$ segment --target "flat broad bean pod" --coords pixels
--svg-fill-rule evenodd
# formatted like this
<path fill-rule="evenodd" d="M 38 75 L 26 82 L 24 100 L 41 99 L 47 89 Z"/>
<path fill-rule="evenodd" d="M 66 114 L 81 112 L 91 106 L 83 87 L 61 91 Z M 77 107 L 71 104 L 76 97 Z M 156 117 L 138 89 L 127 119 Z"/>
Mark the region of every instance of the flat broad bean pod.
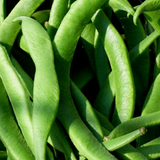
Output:
<path fill-rule="evenodd" d="M 17 3 L 17 4 L 11 12 L 5 19 L 3 22 L 3 23 L 0 28 L 0 43 L 4 45 L 9 53 L 17 36 L 20 30 L 20 26 L 18 22 L 14 23 L 12 22 L 16 17 L 23 16 L 31 16 L 36 9 L 45 1 L 43 0 L 22 0 Z"/>
<path fill-rule="evenodd" d="M 50 130 L 57 113 L 59 100 L 59 87 L 57 79 L 56 71 L 55 70 L 53 53 L 52 46 L 50 39 L 47 33 L 43 27 L 35 20 L 27 17 L 20 17 L 19 20 L 22 20 L 22 31 L 26 40 L 27 45 L 29 50 L 29 53 L 34 62 L 36 69 L 35 76 L 34 76 L 33 99 L 33 110 L 32 114 L 33 126 L 34 151 L 34 152 L 36 159 L 45 159 L 46 151 L 46 145 Z M 33 32 L 36 30 L 38 32 Z"/>
<path fill-rule="evenodd" d="M 135 90 L 132 72 L 131 71 L 131 67 L 128 55 L 128 52 L 126 47 L 121 37 L 117 31 L 106 16 L 102 10 L 98 10 L 94 15 L 92 18 L 92 20 L 101 37 L 101 39 L 104 45 L 105 50 L 109 59 L 114 76 L 115 80 L 116 96 L 116 104 L 112 122 L 115 126 L 123 122 L 132 118 L 134 110 L 135 98 Z"/>
<path fill-rule="evenodd" d="M 0 61 L 0 76 L 3 82 L 13 108 L 13 110 L 21 130 L 30 148 L 33 149 L 33 139 L 32 134 L 33 136 L 32 127 L 32 121 L 31 116 L 32 108 L 32 104 L 29 98 L 28 92 L 27 91 L 25 86 L 24 88 L 24 83 L 22 79 L 18 73 L 13 66 L 8 55 L 7 51 L 4 46 L 0 45 L 0 54 L 1 52 Z M 11 79 L 12 76 L 12 81 Z M 25 118 L 25 122 L 24 120 Z"/>

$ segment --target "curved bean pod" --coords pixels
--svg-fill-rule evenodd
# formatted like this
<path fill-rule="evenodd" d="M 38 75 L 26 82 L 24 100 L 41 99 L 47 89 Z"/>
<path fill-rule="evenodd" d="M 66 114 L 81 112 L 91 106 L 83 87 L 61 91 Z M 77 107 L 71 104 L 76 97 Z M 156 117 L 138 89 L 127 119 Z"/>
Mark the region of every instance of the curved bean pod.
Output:
<path fill-rule="evenodd" d="M 0 54 L 1 52 L 0 61 L 0 77 L 1 77 L 8 95 L 10 100 L 19 125 L 26 140 L 30 148 L 33 149 L 33 139 L 32 134 L 33 136 L 32 129 L 31 115 L 32 109 L 32 104 L 29 98 L 28 92 L 24 86 L 25 85 L 22 79 L 18 73 L 13 66 L 10 60 L 7 52 L 5 48 L 1 45 L 0 46 Z M 12 76 L 12 80 L 11 82 L 11 78 Z M 25 118 L 25 122 L 24 120 Z"/>
<path fill-rule="evenodd" d="M 148 0 L 144 1 L 140 6 L 138 6 L 134 14 L 133 19 L 135 25 L 137 23 L 137 19 L 141 13 L 149 11 L 154 11 L 160 9 L 160 1 L 158 0 Z"/>
<path fill-rule="evenodd" d="M 0 118 L 0 124 L 1 128 L 0 133 L 0 138 L 3 142 L 7 149 L 10 153 L 14 159 L 21 159 L 30 160 L 34 160 L 34 157 L 25 140 L 20 130 L 18 125 L 15 120 L 13 113 L 12 108 L 9 103 L 6 91 L 5 92 L 4 86 L 1 80 L 0 81 L 0 91 L 1 89 L 0 96 L 0 111 L 1 115 Z M 4 155 L 0 150 L 0 160 L 3 156 L 4 158 Z"/>
<path fill-rule="evenodd" d="M 132 61 L 135 52 L 137 54 L 142 51 L 141 44 L 141 43 L 146 37 L 145 29 L 144 28 L 140 19 L 138 19 L 136 28 L 135 25 L 133 22 L 133 17 L 131 14 L 128 18 L 127 13 L 126 13 L 120 10 L 114 9 L 114 11 L 124 31 L 126 39 L 126 43 L 129 49 L 129 51 L 133 49 L 134 48 L 133 52 L 129 52 L 129 54 L 131 61 L 132 70 L 135 84 L 136 92 L 136 100 L 139 110 L 141 110 L 145 97 L 146 93 L 147 94 L 149 82 L 150 72 L 150 55 L 149 48 L 146 48 L 143 52 L 143 54 L 139 54 L 135 60 L 136 61 Z M 139 46 L 137 45 L 140 44 Z"/>
<path fill-rule="evenodd" d="M 134 14 L 134 11 L 131 5 L 128 1 L 129 0 L 110 0 L 109 3 L 109 5 L 113 8 L 114 8 L 126 11 L 127 12 L 132 15 Z"/>
<path fill-rule="evenodd" d="M 19 31 L 20 31 L 20 26 L 18 22 L 14 23 L 12 22 L 16 17 L 23 16 L 31 16 L 34 11 L 41 5 L 44 0 L 23 0 L 19 1 L 12 11 L 5 19 L 3 22 L 3 23 L 0 28 L 0 43 L 4 45 L 9 53 L 15 40 Z"/>
<path fill-rule="evenodd" d="M 132 118 L 134 110 L 135 98 L 135 91 L 133 77 L 131 70 L 131 68 L 127 49 L 121 37 L 117 31 L 106 16 L 105 15 L 102 10 L 98 10 L 94 16 L 93 15 L 92 20 L 100 35 L 110 62 L 111 63 L 111 67 L 113 71 L 114 77 L 116 80 L 115 84 L 116 90 L 116 104 L 112 122 L 115 126 L 123 122 Z"/>
<path fill-rule="evenodd" d="M 109 140 L 111 139 L 109 139 L 105 141 L 104 139 L 103 145 L 110 151 L 113 151 L 118 149 L 126 145 L 127 144 L 128 144 L 136 139 L 141 136 L 145 134 L 146 133 L 146 129 L 143 127 L 141 128 L 136 130 L 132 132 L 122 136 L 118 137 L 114 139 Z"/>
<path fill-rule="evenodd" d="M 112 159 L 117 159 L 112 155 L 111 155 L 93 135 L 90 130 L 86 127 L 78 114 L 71 96 L 70 89 L 70 67 L 74 52 L 78 41 L 80 37 L 83 30 L 88 23 L 95 12 L 99 8 L 105 3 L 105 0 L 91 0 L 87 1 L 83 0 L 77 0 L 72 4 L 70 9 L 65 16 L 62 21 L 60 26 L 57 31 L 55 37 L 53 41 L 53 46 L 55 54 L 55 64 L 57 72 L 59 82 L 60 90 L 60 103 L 58 113 L 58 118 L 64 126 L 71 139 L 73 143 L 80 152 L 88 159 L 96 160 L 107 159 L 105 158 Z M 83 132 L 78 132 L 80 127 Z M 83 12 L 81 11 L 83 7 Z"/>
<path fill-rule="evenodd" d="M 29 50 L 29 53 L 35 64 L 36 70 L 35 77 L 34 77 L 33 100 L 33 110 L 32 114 L 33 128 L 34 150 L 36 159 L 41 160 L 41 159 L 45 159 L 46 149 L 46 144 L 47 140 L 51 127 L 52 124 L 56 116 L 58 108 L 59 98 L 59 89 L 56 72 L 55 70 L 53 53 L 52 46 L 50 39 L 47 33 L 44 29 L 36 20 L 26 17 L 21 17 L 22 21 L 22 31 L 26 40 L 27 45 Z"/>

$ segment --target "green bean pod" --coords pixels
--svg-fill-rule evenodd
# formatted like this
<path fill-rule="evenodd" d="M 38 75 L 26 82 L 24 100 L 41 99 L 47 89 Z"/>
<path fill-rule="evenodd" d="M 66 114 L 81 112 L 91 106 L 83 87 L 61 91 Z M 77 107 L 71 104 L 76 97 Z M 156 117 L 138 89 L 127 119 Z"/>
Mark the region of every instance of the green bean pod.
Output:
<path fill-rule="evenodd" d="M 95 0 L 89 1 L 81 0 L 77 0 L 72 4 L 70 9 L 67 13 L 63 19 L 57 31 L 53 41 L 53 46 L 55 54 L 55 63 L 60 89 L 60 103 L 58 113 L 58 118 L 64 126 L 72 141 L 75 146 L 80 152 L 82 154 L 88 159 L 97 160 L 106 159 L 117 159 L 109 153 L 95 137 L 92 133 L 86 126 L 78 114 L 71 96 L 70 89 L 70 69 L 71 63 L 75 49 L 82 32 L 87 24 L 88 24 L 91 18 L 98 8 L 100 8 L 105 2 L 105 0 Z M 78 132 L 80 127 L 83 132 Z M 82 11 L 83 8 L 83 13 Z"/>
<path fill-rule="evenodd" d="M 75 154 L 74 153 L 72 149 L 68 138 L 67 139 L 67 135 L 65 133 L 64 127 L 63 129 L 59 121 L 57 119 L 53 122 L 52 127 L 50 133 L 50 135 L 48 141 L 52 146 L 61 152 L 65 154 L 64 155 L 66 159 L 67 160 L 71 160 L 69 159 L 76 160 Z"/>
<path fill-rule="evenodd" d="M 159 111 L 155 113 L 151 113 L 147 115 L 137 117 L 133 118 L 132 119 L 125 122 L 119 125 L 115 128 L 113 130 L 108 137 L 111 139 L 124 135 L 139 128 L 143 126 L 146 128 L 158 125 L 160 124 L 160 111 Z"/>
<path fill-rule="evenodd" d="M 6 16 L 6 4 L 5 6 L 6 0 L 1 0 L 0 5 L 0 26 L 1 26 Z"/>
<path fill-rule="evenodd" d="M 111 70 L 109 65 L 108 58 L 104 49 L 104 47 L 102 43 L 101 39 L 97 30 L 96 31 L 95 36 L 94 51 L 95 61 L 96 73 L 99 84 L 99 86 L 101 89 L 108 76 Z"/>
<path fill-rule="evenodd" d="M 131 145 L 127 144 L 129 145 L 125 145 L 124 147 L 120 148 L 115 151 L 117 155 L 123 159 L 124 160 L 136 160 L 134 159 L 143 160 L 148 160 L 148 158 L 143 154 Z"/>
<path fill-rule="evenodd" d="M 148 0 L 144 1 L 141 5 L 138 6 L 134 14 L 133 19 L 135 25 L 137 21 L 137 19 L 141 13 L 151 11 L 159 10 L 160 8 L 160 1 L 158 0 Z"/>
<path fill-rule="evenodd" d="M 50 12 L 50 10 L 42 10 L 35 12 L 30 16 L 39 22 L 40 24 L 44 25 L 45 22 L 49 20 Z"/>
<path fill-rule="evenodd" d="M 160 111 L 160 107 L 158 107 L 160 102 L 159 96 L 158 95 L 160 88 L 160 74 L 158 74 L 149 91 L 147 95 L 143 106 L 141 115 L 143 116 L 144 115 L 152 113 L 159 111 Z"/>
<path fill-rule="evenodd" d="M 115 81 L 114 77 L 113 72 L 111 72 L 108 77 L 104 83 L 102 87 L 98 93 L 94 103 L 94 108 L 98 110 L 101 113 L 107 118 L 110 120 L 111 116 L 111 110 L 113 106 L 113 103 L 115 99 L 116 90 L 115 86 L 115 82 L 113 81 Z"/>
<path fill-rule="evenodd" d="M 136 130 L 125 135 L 118 137 L 114 139 L 112 139 L 104 140 L 103 144 L 109 151 L 113 151 L 118 149 L 126 145 L 127 144 L 128 144 L 135 140 L 139 137 L 145 134 L 146 133 L 146 129 L 143 127 L 141 128 Z"/>
<path fill-rule="evenodd" d="M 24 87 L 26 87 L 27 90 L 30 97 L 33 98 L 33 80 L 31 78 L 23 69 L 14 57 L 12 55 L 10 56 L 11 60 L 11 61 L 13 65 L 16 69 L 17 71 L 21 76 L 25 84 Z"/>
<path fill-rule="evenodd" d="M 133 77 L 127 49 L 121 37 L 117 31 L 106 16 L 105 15 L 102 10 L 98 10 L 94 16 L 93 15 L 92 20 L 101 37 L 101 39 L 104 45 L 106 53 L 107 53 L 116 82 L 115 81 L 116 93 L 116 104 L 112 122 L 115 126 L 123 122 L 132 118 L 134 112 L 135 96 L 135 91 Z"/>
<path fill-rule="evenodd" d="M 92 107 L 91 104 L 80 90 L 74 83 L 75 82 L 71 81 L 71 93 L 76 107 L 81 117 L 85 123 L 95 136 L 100 142 L 103 140 L 103 134 L 100 124 Z"/>
<path fill-rule="evenodd" d="M 33 138 L 31 114 L 32 110 L 32 104 L 29 98 L 28 92 L 24 86 L 25 85 L 24 82 L 18 73 L 13 66 L 11 62 L 7 52 L 5 48 L 1 45 L 0 46 L 0 54 L 1 52 L 0 61 L 0 76 L 3 82 L 8 95 L 10 100 L 19 125 L 26 140 L 30 148 L 33 149 Z M 12 81 L 11 79 L 12 76 Z M 24 120 L 25 118 L 25 122 Z"/>
<path fill-rule="evenodd" d="M 0 43 L 4 45 L 6 48 L 9 53 L 17 36 L 20 30 L 20 26 L 18 22 L 14 23 L 13 24 L 13 20 L 17 17 L 22 16 L 31 16 L 34 11 L 45 1 L 43 0 L 22 0 L 18 2 L 16 6 L 12 9 L 11 13 L 7 16 L 3 22 L 3 23 L 0 28 Z"/>
<path fill-rule="evenodd" d="M 21 159 L 30 160 L 34 160 L 34 157 L 25 140 L 18 125 L 15 120 L 13 110 L 12 112 L 12 108 L 9 103 L 6 91 L 2 82 L 2 80 L 0 80 L 0 91 L 1 89 L 0 96 L 0 114 L 1 112 L 0 121 L 0 138 L 3 142 L 5 146 L 10 153 L 14 159 Z M 2 156 L 0 151 L 0 157 Z M 1 54 L 2 56 L 2 53 Z M 24 119 L 23 120 L 24 122 Z"/>
<path fill-rule="evenodd" d="M 89 25 L 88 23 L 81 34 L 81 38 L 80 39 L 84 47 L 84 49 L 88 58 L 89 61 L 92 69 L 93 69 L 94 72 L 95 70 L 95 60 L 93 52 L 94 54 L 94 47 L 95 31 L 95 25 L 94 27 L 93 23 L 89 23 Z"/>
<path fill-rule="evenodd" d="M 47 31 L 49 35 L 51 38 L 52 41 L 54 37 L 58 27 L 59 27 L 60 24 L 65 15 L 69 9 L 70 5 L 69 7 L 69 0 L 64 0 L 58 1 L 60 0 L 54 0 L 52 5 L 49 18 Z"/>
<path fill-rule="evenodd" d="M 0 160 L 6 160 L 7 159 L 7 155 L 6 151 L 0 151 Z"/>
<path fill-rule="evenodd" d="M 144 144 L 137 148 L 137 150 L 144 154 L 148 159 L 159 159 L 160 157 L 160 137 L 159 137 L 157 138 L 156 138 L 151 141 L 148 141 L 150 142 Z"/>
<path fill-rule="evenodd" d="M 129 51 L 130 57 L 130 58 L 132 62 L 136 60 L 137 57 L 144 53 L 144 52 L 154 41 L 155 40 L 160 36 L 160 34 L 156 31 L 154 31 L 154 32 L 149 35 L 149 36 L 142 40 L 142 41 Z"/>
<path fill-rule="evenodd" d="M 34 62 L 36 68 L 36 72 L 34 77 L 33 98 L 33 110 L 32 114 L 33 126 L 33 130 L 34 150 L 35 156 L 37 160 L 45 159 L 46 149 L 46 144 L 51 127 L 57 113 L 59 100 L 59 89 L 56 72 L 55 71 L 54 60 L 52 46 L 50 39 L 47 33 L 43 27 L 35 20 L 27 17 L 21 17 L 18 19 L 22 20 L 22 31 L 26 40 L 27 45 L 29 50 L 29 53 Z"/>
<path fill-rule="evenodd" d="M 119 9 L 127 12 L 132 15 L 134 14 L 134 11 L 131 5 L 128 1 L 129 0 L 110 0 L 109 3 L 109 5 L 113 8 Z"/>

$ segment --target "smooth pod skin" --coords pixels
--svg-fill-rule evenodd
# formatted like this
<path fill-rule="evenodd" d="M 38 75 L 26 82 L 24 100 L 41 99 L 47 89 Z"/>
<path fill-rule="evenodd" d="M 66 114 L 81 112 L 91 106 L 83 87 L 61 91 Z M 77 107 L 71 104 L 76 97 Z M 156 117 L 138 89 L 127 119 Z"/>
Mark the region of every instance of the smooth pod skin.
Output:
<path fill-rule="evenodd" d="M 146 133 L 146 129 L 143 127 L 141 128 L 136 130 L 132 132 L 122 136 L 118 137 L 114 139 L 108 140 L 103 142 L 103 144 L 109 151 L 113 151 L 118 149 L 126 145 L 127 144 L 131 143 L 133 141 L 139 137 L 145 134 Z"/>
<path fill-rule="evenodd" d="M 63 127 L 57 119 L 53 122 L 52 127 L 50 133 L 50 135 L 48 141 L 53 147 L 54 148 L 55 148 L 64 154 L 64 155 L 66 159 L 67 160 L 71 160 L 69 159 L 76 160 L 76 158 L 71 145 L 70 146 L 70 142 L 68 138 L 67 139 L 67 134 L 64 133 L 66 133 Z"/>
<path fill-rule="evenodd" d="M 115 128 L 112 131 L 108 137 L 111 139 L 124 135 L 141 127 L 142 126 L 144 126 L 146 128 L 159 125 L 160 123 L 160 111 L 159 111 L 155 113 L 151 113 L 147 115 L 137 117 L 133 118 L 132 119 L 125 122 L 119 125 Z"/>
<path fill-rule="evenodd" d="M 102 43 L 101 38 L 99 35 L 98 31 L 96 30 L 94 42 L 94 51 L 95 63 L 95 67 L 97 78 L 99 83 L 99 87 L 102 88 L 103 88 L 103 86 L 108 76 L 111 71 L 109 64 L 108 58 L 105 51 L 104 47 Z"/>
<path fill-rule="evenodd" d="M 133 77 L 130 64 L 128 52 L 123 40 L 117 31 L 106 16 L 102 10 L 98 10 L 94 16 L 93 15 L 92 20 L 101 37 L 101 39 L 103 43 L 113 71 L 115 81 L 116 95 L 116 104 L 112 121 L 113 125 L 117 125 L 123 122 L 132 118 L 134 112 L 135 96 L 135 90 Z"/>
<path fill-rule="evenodd" d="M 152 140 L 147 143 L 144 144 L 137 148 L 137 150 L 141 152 L 143 154 L 149 159 L 159 159 L 160 157 L 160 137 L 159 137 L 157 138 L 156 138 Z"/>
<path fill-rule="evenodd" d="M 0 3 L 0 27 L 6 17 L 6 9 L 5 5 L 6 1 L 5 3 L 6 0 L 1 0 Z"/>
<path fill-rule="evenodd" d="M 64 126 L 72 141 L 75 146 L 80 152 L 82 154 L 88 159 L 96 160 L 109 159 L 117 159 L 112 155 L 111 155 L 93 135 L 91 131 L 87 128 L 78 114 L 71 96 L 70 89 L 70 69 L 71 63 L 76 46 L 83 30 L 88 23 L 95 12 L 99 8 L 107 1 L 103 0 L 88 0 L 90 1 L 82 0 L 77 0 L 72 4 L 70 9 L 65 16 L 62 21 L 57 31 L 53 41 L 53 46 L 55 54 L 55 63 L 60 89 L 60 101 L 58 113 L 57 117 L 61 122 Z M 78 132 L 80 127 L 83 132 Z M 83 13 L 82 11 L 83 8 Z"/>
<path fill-rule="evenodd" d="M 39 160 L 43 159 L 44 160 L 45 159 L 46 149 L 46 145 L 49 133 L 53 122 L 56 116 L 58 108 L 59 98 L 59 87 L 56 73 L 54 64 L 54 60 L 52 46 L 50 39 L 47 33 L 41 25 L 35 20 L 30 18 L 24 17 L 22 17 L 22 31 L 24 35 L 29 51 L 29 53 L 34 62 L 36 69 L 35 76 L 34 76 L 33 99 L 33 110 L 32 114 L 33 128 L 34 150 L 35 157 Z"/>
<path fill-rule="evenodd" d="M 111 110 L 113 106 L 113 103 L 115 99 L 116 90 L 115 85 L 115 81 L 114 77 L 113 72 L 111 72 L 104 83 L 102 87 L 98 93 L 94 103 L 94 108 L 98 110 L 101 114 L 102 113 L 109 121 L 111 117 Z"/>
<path fill-rule="evenodd" d="M 20 26 L 18 22 L 14 23 L 13 22 L 14 19 L 20 16 L 31 16 L 34 11 L 45 1 L 43 0 L 23 0 L 19 1 L 12 11 L 5 19 L 3 22 L 3 23 L 0 28 L 0 43 L 4 45 L 9 53 L 17 36 L 20 30 Z"/>
<path fill-rule="evenodd" d="M 90 102 L 88 100 L 81 91 L 76 85 L 77 84 L 73 84 L 75 83 L 71 81 L 71 92 L 73 99 L 74 102 L 78 112 L 85 123 L 95 136 L 100 142 L 101 142 L 103 138 L 103 134 L 102 129 L 99 122 L 97 116 L 96 118 L 96 114 L 95 114 Z"/>
<path fill-rule="evenodd" d="M 69 9 L 70 5 L 69 7 L 69 0 L 64 0 L 58 1 L 60 0 L 54 0 L 53 4 L 52 5 L 49 18 L 47 30 L 48 33 L 51 38 L 52 41 L 54 37 L 58 27 L 59 27 L 60 24 L 65 15 Z"/>
<path fill-rule="evenodd" d="M 34 157 L 25 140 L 18 125 L 15 120 L 13 110 L 12 112 L 12 108 L 9 103 L 6 91 L 5 90 L 4 86 L 1 80 L 0 81 L 0 91 L 1 89 L 0 96 L 0 127 L 0 138 L 3 142 L 8 151 L 14 159 L 35 160 L 34 159 Z M 4 156 L 0 155 L 0 156 L 0 159 Z M 2 53 L 2 49 L 0 53 L 1 55 Z"/>
<path fill-rule="evenodd" d="M 160 1 L 158 0 L 148 0 L 144 1 L 140 6 L 138 6 L 134 14 L 133 20 L 134 22 L 135 25 L 137 21 L 137 19 L 141 13 L 149 11 L 154 11 L 160 9 Z"/>
<path fill-rule="evenodd" d="M 9 57 L 7 52 L 5 48 L 1 45 L 0 46 L 0 54 L 1 52 L 0 61 L 0 76 L 3 82 L 8 95 L 12 105 L 16 118 L 24 136 L 30 148 L 33 149 L 33 142 L 32 121 L 31 116 L 32 108 L 32 104 L 29 98 L 29 95 L 26 88 L 24 86 L 24 82 L 21 77 L 15 69 L 12 64 Z M 11 79 L 12 76 L 12 81 Z M 24 120 L 25 118 L 25 122 Z"/>

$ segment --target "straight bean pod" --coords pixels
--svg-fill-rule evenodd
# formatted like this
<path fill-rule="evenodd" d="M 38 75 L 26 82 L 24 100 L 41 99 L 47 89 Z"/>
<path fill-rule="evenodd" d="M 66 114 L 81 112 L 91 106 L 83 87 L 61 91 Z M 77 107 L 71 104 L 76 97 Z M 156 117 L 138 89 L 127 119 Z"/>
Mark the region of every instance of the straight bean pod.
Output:
<path fill-rule="evenodd" d="M 158 125 L 160 124 L 160 111 L 159 111 L 155 113 L 151 113 L 147 115 L 137 117 L 133 118 L 132 119 L 125 122 L 119 125 L 115 128 L 113 130 L 108 137 L 111 139 L 114 138 L 121 136 L 126 134 L 143 126 L 144 127 L 146 128 Z"/>
<path fill-rule="evenodd" d="M 21 17 L 18 19 L 22 20 L 22 31 L 24 35 L 29 51 L 29 53 L 34 62 L 36 68 L 36 72 L 34 77 L 33 98 L 33 110 L 32 114 L 33 126 L 34 150 L 34 151 L 36 159 L 40 160 L 45 159 L 46 151 L 46 145 L 50 130 L 53 122 L 56 117 L 57 112 L 58 108 L 59 98 L 59 87 L 56 73 L 54 63 L 54 57 L 53 53 L 52 46 L 49 36 L 43 27 L 36 20 L 26 17 Z"/>
<path fill-rule="evenodd" d="M 102 10 L 98 10 L 94 15 L 92 18 L 92 20 L 101 37 L 101 39 L 103 43 L 112 68 L 115 80 L 116 94 L 116 104 L 115 108 L 112 122 L 115 126 L 123 122 L 132 118 L 134 112 L 135 96 L 135 90 L 133 77 L 127 49 L 121 37 L 117 31 L 103 12 Z"/>
<path fill-rule="evenodd" d="M 127 144 L 128 144 L 135 140 L 139 137 L 145 134 L 146 133 L 146 129 L 143 127 L 134 131 L 132 131 L 132 132 L 122 136 L 118 137 L 114 139 L 109 140 L 111 139 L 109 139 L 105 141 L 104 139 L 103 145 L 110 151 L 113 151 L 118 149 L 126 145 Z"/>

